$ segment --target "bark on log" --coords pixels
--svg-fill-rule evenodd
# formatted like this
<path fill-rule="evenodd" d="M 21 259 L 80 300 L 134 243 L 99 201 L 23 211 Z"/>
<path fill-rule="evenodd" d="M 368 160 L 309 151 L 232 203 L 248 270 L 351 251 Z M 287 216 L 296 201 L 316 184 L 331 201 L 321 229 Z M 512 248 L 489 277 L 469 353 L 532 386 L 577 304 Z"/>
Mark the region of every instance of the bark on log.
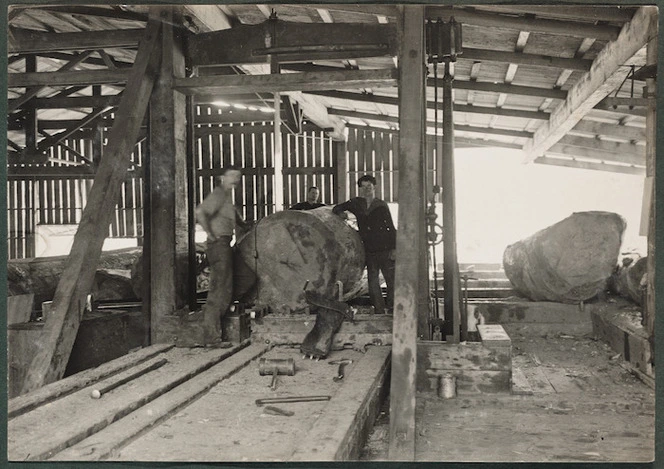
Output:
<path fill-rule="evenodd" d="M 358 233 L 331 211 L 331 207 L 322 207 L 308 211 L 298 211 L 290 210 L 279 212 L 264 218 L 238 242 L 238 251 L 248 266 L 254 270 L 257 276 L 254 302 L 268 305 L 275 314 L 303 313 L 307 305 L 303 289 L 308 280 L 308 289 L 328 298 L 337 298 L 337 281 L 343 282 L 343 300 L 347 301 L 357 296 L 364 286 L 361 281 L 364 268 L 364 249 Z"/>
<path fill-rule="evenodd" d="M 640 257 L 636 258 L 630 257 L 624 257 L 621 266 L 617 268 L 611 277 L 609 284 L 610 290 L 628 299 L 643 307 L 643 302 L 647 279 L 647 257 Z"/>
<path fill-rule="evenodd" d="M 605 288 L 608 280 L 615 268 L 626 224 L 620 215 L 609 212 L 592 211 L 575 213 L 559 222 L 507 247 L 504 253 L 503 262 L 505 273 L 518 292 L 534 301 L 546 300 L 567 303 L 577 303 L 592 298 Z"/>
<path fill-rule="evenodd" d="M 51 256 L 35 258 L 9 260 L 7 265 L 8 287 L 8 295 L 34 293 L 36 306 L 43 302 L 52 300 L 68 256 Z M 123 275 L 122 272 L 129 272 L 133 263 L 142 252 L 142 248 L 127 248 L 102 252 L 100 260 L 96 273 L 92 293 L 95 299 L 104 300 L 127 300 L 134 299 L 132 293 L 131 280 L 128 275 Z"/>

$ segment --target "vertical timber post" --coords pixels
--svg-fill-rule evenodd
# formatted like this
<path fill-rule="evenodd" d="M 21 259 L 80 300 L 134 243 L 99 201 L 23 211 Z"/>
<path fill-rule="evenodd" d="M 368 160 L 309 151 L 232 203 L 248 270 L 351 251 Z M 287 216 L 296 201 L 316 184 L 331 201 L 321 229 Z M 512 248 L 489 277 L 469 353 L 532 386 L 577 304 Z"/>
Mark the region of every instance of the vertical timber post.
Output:
<path fill-rule="evenodd" d="M 342 202 L 348 199 L 347 182 L 347 173 L 346 150 L 346 141 L 332 141 L 332 149 L 334 161 L 336 168 L 335 176 L 336 182 L 335 186 L 336 192 L 336 197 L 331 201 Z"/>
<path fill-rule="evenodd" d="M 155 85 L 150 103 L 150 132 L 149 136 L 150 154 L 150 220 L 150 260 L 150 277 L 145 279 L 150 283 L 151 342 L 158 343 L 166 340 L 163 316 L 172 314 L 187 305 L 189 297 L 189 235 L 190 231 L 188 209 L 186 136 L 186 97 L 173 89 L 174 77 L 185 77 L 185 63 L 180 32 L 174 25 L 181 22 L 172 6 L 157 9 L 162 25 L 162 57 L 159 77 Z"/>
<path fill-rule="evenodd" d="M 460 343 L 460 328 L 459 277 L 457 260 L 456 237 L 455 190 L 454 151 L 454 131 L 452 86 L 453 78 L 450 72 L 450 61 L 445 60 L 445 74 L 443 80 L 443 121 L 442 166 L 442 190 L 444 235 L 443 239 L 444 255 L 443 287 L 444 291 L 444 311 L 446 321 L 451 321 L 452 327 L 452 336 L 447 339 L 453 343 Z"/>
<path fill-rule="evenodd" d="M 647 276 L 646 299 L 644 307 L 644 323 L 650 346 L 650 362 L 646 365 L 651 367 L 654 360 L 654 345 L 656 304 L 655 299 L 655 280 L 656 260 L 655 256 L 656 226 L 656 177 L 655 167 L 656 163 L 656 143 L 657 109 L 656 100 L 657 94 L 656 78 L 646 78 L 646 86 L 645 90 L 649 99 L 646 116 L 646 178 L 652 181 L 651 188 L 648 218 L 647 243 Z M 650 40 L 647 44 L 646 65 L 657 64 L 658 46 L 657 48 L 658 34 L 657 22 L 651 22 Z"/>
<path fill-rule="evenodd" d="M 399 6 L 398 25 L 400 49 L 398 62 L 399 66 L 399 204 L 397 245 L 395 303 L 393 323 L 393 336 L 390 399 L 390 427 L 389 460 L 415 460 L 415 423 L 418 307 L 420 266 L 419 266 L 422 237 L 420 233 L 424 226 L 421 207 L 423 202 L 419 188 L 423 179 L 422 171 L 423 145 L 422 139 L 425 73 L 424 56 L 424 6 Z"/>
<path fill-rule="evenodd" d="M 274 158 L 273 156 L 274 172 L 273 199 L 275 212 L 283 210 L 284 208 L 283 156 L 283 150 L 281 126 L 281 94 L 275 91 L 274 96 Z M 270 65 L 270 74 L 280 74 L 280 68 L 276 56 L 269 55 Z"/>

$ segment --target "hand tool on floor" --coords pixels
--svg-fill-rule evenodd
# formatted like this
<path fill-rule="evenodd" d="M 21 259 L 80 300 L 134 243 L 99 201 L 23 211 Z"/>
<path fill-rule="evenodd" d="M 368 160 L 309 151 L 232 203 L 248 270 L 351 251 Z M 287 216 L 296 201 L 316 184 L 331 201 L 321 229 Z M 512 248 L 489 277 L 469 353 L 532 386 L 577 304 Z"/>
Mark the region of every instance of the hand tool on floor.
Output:
<path fill-rule="evenodd" d="M 270 375 L 273 377 L 269 387 L 273 390 L 276 390 L 277 384 L 277 379 L 278 375 L 287 375 L 291 376 L 295 374 L 295 366 L 293 358 L 283 359 L 273 359 L 261 358 L 259 361 L 259 373 L 261 376 Z"/>
<path fill-rule="evenodd" d="M 165 358 L 157 361 L 146 367 L 142 368 L 131 374 L 117 381 L 108 384 L 102 387 L 96 388 L 91 391 L 91 398 L 98 399 L 102 397 L 102 395 L 134 379 L 158 368 L 162 366 L 169 361 Z"/>
<path fill-rule="evenodd" d="M 354 361 L 351 359 L 339 359 L 337 360 L 333 360 L 329 362 L 329 364 L 334 365 L 339 365 L 338 371 L 336 376 L 333 379 L 336 383 L 344 378 L 344 373 L 346 365 L 350 364 Z"/>
<path fill-rule="evenodd" d="M 263 412 L 267 414 L 273 415 L 286 416 L 293 416 L 294 412 L 277 407 L 273 406 L 265 406 Z"/>
<path fill-rule="evenodd" d="M 322 401 L 326 401 L 331 399 L 331 395 L 315 395 L 313 396 L 295 396 L 283 397 L 267 398 L 257 399 L 255 402 L 257 406 L 261 406 L 267 404 L 288 403 L 309 402 Z"/>

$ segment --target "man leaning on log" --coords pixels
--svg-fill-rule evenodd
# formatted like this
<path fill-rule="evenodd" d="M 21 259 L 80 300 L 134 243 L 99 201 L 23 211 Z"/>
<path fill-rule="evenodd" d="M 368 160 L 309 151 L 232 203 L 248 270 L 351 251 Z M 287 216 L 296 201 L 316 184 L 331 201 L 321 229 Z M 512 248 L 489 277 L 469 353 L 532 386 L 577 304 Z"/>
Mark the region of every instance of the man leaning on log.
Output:
<path fill-rule="evenodd" d="M 387 203 L 375 196 L 376 179 L 370 175 L 364 175 L 356 181 L 361 195 L 333 207 L 333 213 L 340 215 L 347 210 L 356 216 L 360 236 L 364 245 L 368 280 L 369 295 L 376 313 L 391 313 L 393 308 L 394 292 L 396 230 Z M 379 280 L 379 271 L 383 274 L 387 287 L 387 302 L 383 297 Z"/>
<path fill-rule="evenodd" d="M 221 342 L 221 319 L 228 309 L 233 297 L 233 253 L 230 243 L 237 226 L 246 230 L 248 225 L 239 214 L 232 202 L 232 190 L 239 184 L 241 177 L 241 170 L 235 166 L 228 166 L 222 170 L 221 184 L 212 191 L 201 203 L 196 209 L 196 219 L 207 234 L 207 255 L 210 267 L 209 288 L 206 304 L 203 308 L 203 319 L 206 331 L 212 337 L 206 337 L 206 344 Z"/>

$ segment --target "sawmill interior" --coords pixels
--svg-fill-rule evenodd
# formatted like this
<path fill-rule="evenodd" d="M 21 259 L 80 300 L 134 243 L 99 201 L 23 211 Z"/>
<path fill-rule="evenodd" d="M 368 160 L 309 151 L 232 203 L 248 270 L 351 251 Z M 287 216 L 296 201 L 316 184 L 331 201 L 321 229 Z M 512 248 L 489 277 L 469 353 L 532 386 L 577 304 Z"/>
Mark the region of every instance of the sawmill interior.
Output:
<path fill-rule="evenodd" d="M 658 8 L 646 5 L 416 5 L 340 4 L 68 5 L 10 5 L 6 12 L 7 30 L 7 460 L 17 461 L 237 461 L 635 462 L 645 465 L 655 459 L 655 311 L 664 307 L 655 294 L 655 240 L 663 221 L 655 216 Z"/>

